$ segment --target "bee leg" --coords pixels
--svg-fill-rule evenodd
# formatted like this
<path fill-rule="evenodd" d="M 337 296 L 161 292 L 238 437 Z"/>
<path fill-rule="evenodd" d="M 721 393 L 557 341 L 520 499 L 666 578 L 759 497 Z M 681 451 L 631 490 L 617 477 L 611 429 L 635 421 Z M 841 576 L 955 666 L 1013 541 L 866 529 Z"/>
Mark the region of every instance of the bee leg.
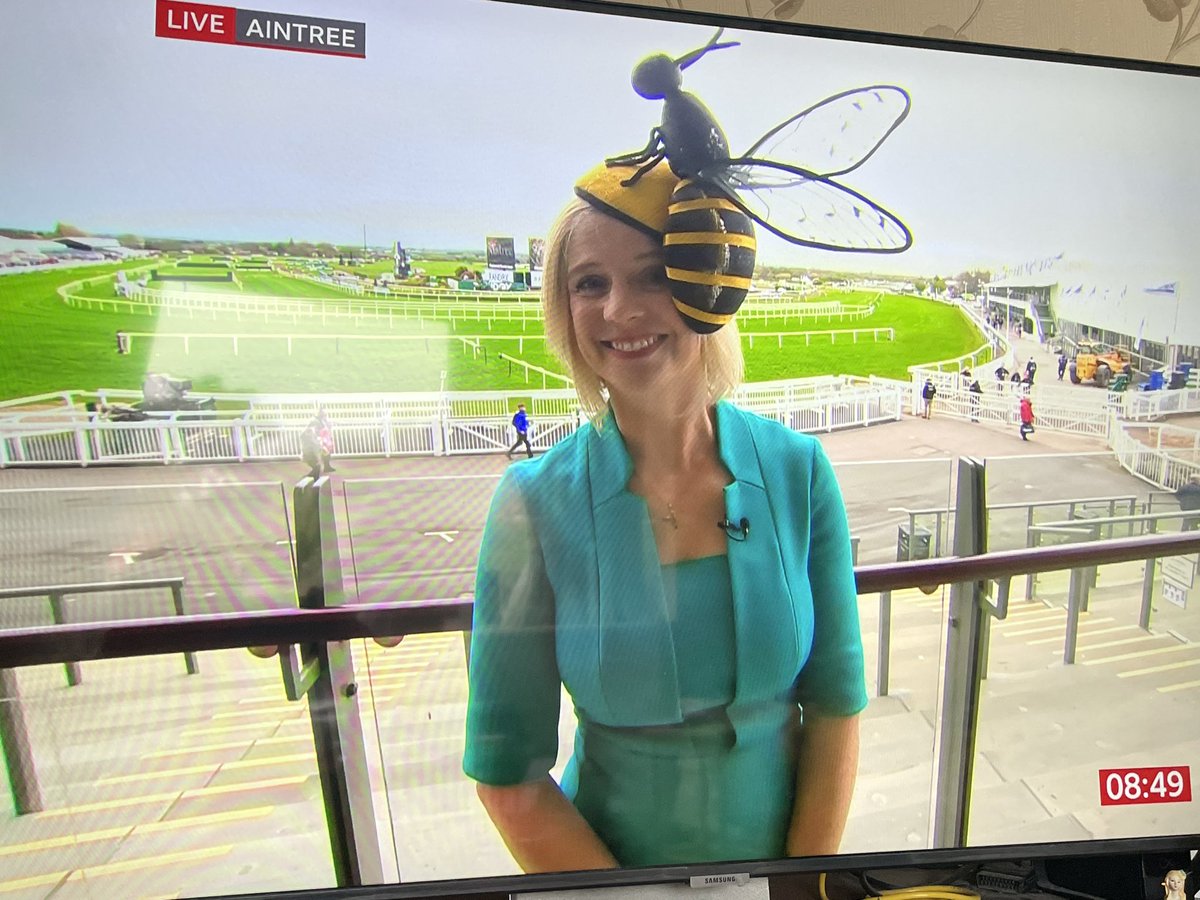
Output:
<path fill-rule="evenodd" d="M 606 159 L 605 162 L 608 167 L 618 166 L 637 165 L 645 162 L 657 154 L 661 159 L 661 152 L 662 140 L 660 128 L 656 126 L 651 129 L 650 138 L 646 146 L 641 150 Z"/>
<path fill-rule="evenodd" d="M 665 158 L 665 152 L 660 151 L 642 166 L 629 178 L 622 181 L 621 185 L 627 187 L 635 185 L 640 179 L 645 174 L 652 169 Z"/>

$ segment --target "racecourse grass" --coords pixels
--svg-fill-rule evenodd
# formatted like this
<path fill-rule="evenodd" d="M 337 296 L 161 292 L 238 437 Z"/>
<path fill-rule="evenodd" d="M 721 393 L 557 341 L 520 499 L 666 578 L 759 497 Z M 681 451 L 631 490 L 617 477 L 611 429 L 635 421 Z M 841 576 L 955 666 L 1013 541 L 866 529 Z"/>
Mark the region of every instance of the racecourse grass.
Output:
<path fill-rule="evenodd" d="M 527 339 L 521 348 L 516 337 L 540 334 L 540 324 L 511 322 L 462 321 L 333 317 L 324 325 L 314 320 L 231 313 L 135 312 L 75 308 L 62 303 L 55 289 L 77 279 L 107 276 L 81 293 L 101 299 L 113 299 L 112 272 L 134 268 L 127 262 L 4 276 L 0 279 L 0 400 L 63 390 L 107 388 L 138 389 L 146 372 L 164 372 L 193 381 L 193 392 L 258 392 L 437 391 L 444 370 L 449 390 L 540 390 L 541 378 L 499 358 L 503 353 L 558 373 L 565 370 L 539 340 Z M 908 365 L 959 356 L 980 344 L 980 338 L 956 309 L 916 298 L 883 296 L 872 316 L 856 320 L 747 320 L 741 323 L 749 382 L 834 374 L 906 378 Z M 240 284 L 189 284 L 188 290 L 324 299 L 331 310 L 346 308 L 349 296 L 331 287 L 274 273 L 238 272 Z M 812 335 L 807 346 L 803 336 L 759 338 L 751 350 L 747 335 L 767 331 L 814 331 L 894 327 L 897 340 L 873 342 L 870 337 Z M 474 355 L 453 335 L 512 335 L 511 340 L 484 341 L 485 353 Z M 115 352 L 116 331 L 162 335 L 133 340 L 133 352 L 122 357 Z M 230 338 L 191 338 L 186 354 L 181 334 L 243 334 L 236 356 Z M 353 335 L 411 335 L 420 339 L 356 341 L 334 336 Z M 863 304 L 873 295 L 848 292 L 819 298 Z M 279 334 L 320 335 L 318 339 L 294 340 L 291 355 Z"/>

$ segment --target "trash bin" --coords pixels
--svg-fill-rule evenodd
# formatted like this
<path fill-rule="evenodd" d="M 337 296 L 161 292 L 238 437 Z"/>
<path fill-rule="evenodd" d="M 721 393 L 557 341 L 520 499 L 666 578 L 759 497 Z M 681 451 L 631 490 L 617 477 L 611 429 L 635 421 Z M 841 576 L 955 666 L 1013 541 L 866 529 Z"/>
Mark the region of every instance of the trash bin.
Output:
<path fill-rule="evenodd" d="M 1168 387 L 1172 390 L 1182 389 L 1187 385 L 1187 373 L 1182 370 L 1176 370 L 1171 375 Z"/>
<path fill-rule="evenodd" d="M 899 525 L 898 530 L 897 561 L 924 559 L 930 558 L 931 542 L 931 531 L 917 526 L 911 535 L 909 529 L 906 525 Z"/>
<path fill-rule="evenodd" d="M 1149 373 L 1149 380 L 1143 389 L 1148 391 L 1159 390 L 1164 389 L 1164 374 L 1162 370 L 1154 370 Z"/>

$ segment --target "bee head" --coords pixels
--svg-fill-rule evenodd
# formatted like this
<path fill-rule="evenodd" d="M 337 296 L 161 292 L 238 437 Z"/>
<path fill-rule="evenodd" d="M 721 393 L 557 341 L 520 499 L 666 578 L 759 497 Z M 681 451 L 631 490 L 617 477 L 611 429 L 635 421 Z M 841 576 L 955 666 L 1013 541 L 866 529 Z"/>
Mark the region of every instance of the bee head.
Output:
<path fill-rule="evenodd" d="M 632 78 L 632 86 L 638 95 L 649 100 L 663 100 L 668 94 L 681 88 L 682 82 L 682 73 L 677 63 L 670 57 L 665 54 L 655 54 L 644 59 L 635 67 Z"/>

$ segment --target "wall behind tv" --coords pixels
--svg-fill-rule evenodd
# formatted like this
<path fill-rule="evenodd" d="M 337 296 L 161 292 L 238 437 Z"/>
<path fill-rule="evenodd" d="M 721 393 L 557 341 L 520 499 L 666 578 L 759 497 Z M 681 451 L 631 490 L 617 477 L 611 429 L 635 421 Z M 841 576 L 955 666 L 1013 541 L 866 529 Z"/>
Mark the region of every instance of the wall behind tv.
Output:
<path fill-rule="evenodd" d="M 923 36 L 1034 49 L 1098 55 L 1200 66 L 1200 0 L 625 0 L 631 4 L 865 30 L 902 35 Z"/>

